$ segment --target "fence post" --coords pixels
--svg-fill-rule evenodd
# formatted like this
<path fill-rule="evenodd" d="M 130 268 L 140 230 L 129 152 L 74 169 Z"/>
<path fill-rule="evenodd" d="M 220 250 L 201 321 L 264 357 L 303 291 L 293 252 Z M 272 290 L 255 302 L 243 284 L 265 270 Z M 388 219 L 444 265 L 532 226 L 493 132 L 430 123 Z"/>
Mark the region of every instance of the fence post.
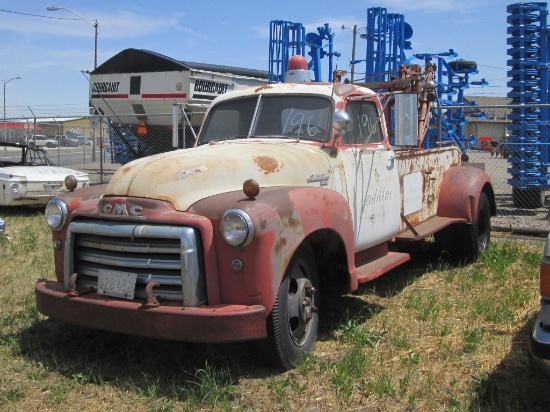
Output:
<path fill-rule="evenodd" d="M 174 149 L 179 149 L 178 140 L 178 106 L 175 102 L 172 107 L 172 148 Z M 185 142 L 183 142 L 184 148 L 185 146 Z"/>
<path fill-rule="evenodd" d="M 96 160 L 96 129 L 98 121 L 98 116 L 93 115 L 91 116 L 90 117 L 90 125 L 92 128 L 92 160 L 90 161 L 95 162 Z"/>
<path fill-rule="evenodd" d="M 102 123 L 103 119 L 101 115 L 99 118 L 99 126 L 100 142 L 99 147 L 100 153 L 99 151 L 100 163 L 100 184 L 103 184 L 104 167 L 103 162 L 103 127 Z"/>

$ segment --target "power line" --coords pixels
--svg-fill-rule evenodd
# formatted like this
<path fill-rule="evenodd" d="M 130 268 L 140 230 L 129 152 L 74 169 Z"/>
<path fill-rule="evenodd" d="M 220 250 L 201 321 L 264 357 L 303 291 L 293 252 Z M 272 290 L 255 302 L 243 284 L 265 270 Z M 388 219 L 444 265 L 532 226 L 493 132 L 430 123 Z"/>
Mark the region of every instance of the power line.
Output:
<path fill-rule="evenodd" d="M 77 21 L 81 19 L 76 18 L 69 18 L 52 16 L 40 15 L 19 12 L 15 11 L 0 9 L 0 12 L 2 12 L 20 15 L 27 16 L 43 18 L 61 20 L 70 20 Z"/>
<path fill-rule="evenodd" d="M 510 68 L 506 68 L 494 66 L 479 64 L 476 65 L 483 67 L 498 69 L 501 70 L 507 70 Z"/>

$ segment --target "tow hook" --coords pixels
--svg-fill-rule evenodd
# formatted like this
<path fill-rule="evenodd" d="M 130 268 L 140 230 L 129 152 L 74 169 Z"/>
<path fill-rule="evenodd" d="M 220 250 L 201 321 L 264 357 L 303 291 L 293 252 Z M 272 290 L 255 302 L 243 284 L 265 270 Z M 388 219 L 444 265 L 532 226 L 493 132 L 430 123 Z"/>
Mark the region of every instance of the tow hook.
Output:
<path fill-rule="evenodd" d="M 76 283 L 78 275 L 75 271 L 69 278 L 69 289 L 68 296 L 71 297 L 78 297 L 78 296 L 92 292 L 95 290 L 93 287 L 89 287 L 80 291 L 77 290 Z"/>
<path fill-rule="evenodd" d="M 145 289 L 146 297 L 146 301 L 143 305 L 144 308 L 155 308 L 159 306 L 160 305 L 158 301 L 153 295 L 153 288 L 159 286 L 159 282 L 151 282 L 149 283 L 148 283 Z"/>
<path fill-rule="evenodd" d="M 69 295 L 70 297 L 74 297 L 78 296 L 78 292 L 76 289 L 76 284 L 77 276 L 78 276 L 76 272 L 72 274 L 69 279 Z"/>

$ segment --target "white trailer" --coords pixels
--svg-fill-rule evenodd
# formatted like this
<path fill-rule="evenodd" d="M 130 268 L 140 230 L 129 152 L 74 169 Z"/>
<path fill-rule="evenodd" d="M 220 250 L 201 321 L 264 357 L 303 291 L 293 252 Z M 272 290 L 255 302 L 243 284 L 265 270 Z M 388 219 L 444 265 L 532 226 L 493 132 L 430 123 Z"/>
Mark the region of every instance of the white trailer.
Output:
<path fill-rule="evenodd" d="M 214 98 L 227 92 L 270 83 L 266 71 L 220 65 L 179 61 L 151 51 L 136 49 L 125 49 L 99 66 L 90 73 L 90 106 L 99 114 L 109 117 L 113 122 L 116 143 L 110 142 L 116 150 L 131 151 L 123 160 L 113 160 L 117 162 L 124 162 L 133 158 L 169 150 L 178 147 L 187 147 L 201 124 L 206 110 Z"/>
<path fill-rule="evenodd" d="M 214 98 L 229 91 L 237 90 L 268 83 L 268 72 L 266 71 L 210 64 L 179 61 L 147 50 L 125 49 L 95 69 L 90 75 L 90 101 L 92 106 L 106 116 L 123 116 L 128 123 L 139 123 L 144 120 L 148 125 L 157 125 L 172 126 L 172 120 L 166 116 L 152 116 L 158 114 L 170 114 L 175 103 L 192 112 L 204 112 Z M 193 125 L 200 125 L 203 116 L 191 116 Z"/>

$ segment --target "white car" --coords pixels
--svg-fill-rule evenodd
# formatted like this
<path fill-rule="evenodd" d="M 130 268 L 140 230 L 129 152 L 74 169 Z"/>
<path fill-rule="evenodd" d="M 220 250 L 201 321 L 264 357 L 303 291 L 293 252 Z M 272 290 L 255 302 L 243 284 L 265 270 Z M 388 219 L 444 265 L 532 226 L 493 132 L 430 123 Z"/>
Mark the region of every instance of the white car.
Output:
<path fill-rule="evenodd" d="M 47 154 L 42 148 L 23 144 L 7 142 L 0 142 L 0 206 L 45 205 L 52 198 L 62 193 L 89 186 L 90 179 L 87 173 L 63 167 L 54 166 Z"/>
<path fill-rule="evenodd" d="M 34 145 L 43 147 L 44 146 L 48 148 L 54 148 L 58 146 L 59 144 L 58 140 L 44 135 L 36 135 L 29 138 L 29 144 L 34 144 Z"/>

